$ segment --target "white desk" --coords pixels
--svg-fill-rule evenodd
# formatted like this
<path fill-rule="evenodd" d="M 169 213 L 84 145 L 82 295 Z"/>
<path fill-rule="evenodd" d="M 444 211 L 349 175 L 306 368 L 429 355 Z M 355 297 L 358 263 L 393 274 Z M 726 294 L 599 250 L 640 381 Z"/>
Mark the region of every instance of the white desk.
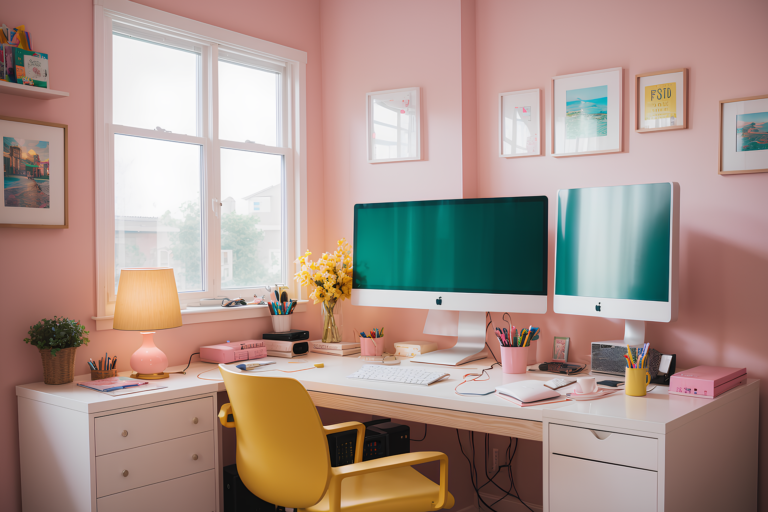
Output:
<path fill-rule="evenodd" d="M 520 408 L 495 396 L 465 397 L 453 393 L 463 375 L 490 363 L 487 359 L 458 368 L 440 367 L 452 377 L 428 387 L 405 384 L 353 380 L 345 377 L 364 364 L 358 358 L 310 354 L 294 359 L 266 358 L 279 362 L 267 368 L 293 370 L 323 361 L 325 368 L 290 373 L 264 372 L 265 376 L 291 376 L 306 386 L 315 404 L 319 406 L 540 441 L 544 442 L 544 511 L 637 511 L 713 510 L 757 510 L 758 381 L 753 380 L 713 400 L 667 395 L 667 387 L 659 386 L 645 398 L 627 397 L 621 392 L 602 400 Z M 196 362 L 186 376 L 172 375 L 167 389 L 112 398 L 73 385 L 46 386 L 42 383 L 18 386 L 23 510 L 52 510 L 46 499 L 57 498 L 55 510 L 118 510 L 100 504 L 124 503 L 135 507 L 135 500 L 126 493 L 121 500 L 99 502 L 96 474 L 103 455 L 97 452 L 99 433 L 94 419 L 208 397 L 213 397 L 212 418 L 217 410 L 216 392 L 225 390 L 223 382 L 199 380 L 199 373 L 212 369 L 201 377 L 219 379 L 215 366 Z M 218 421 L 213 427 L 215 485 L 190 482 L 198 492 L 207 485 L 213 490 L 215 511 L 220 506 L 221 456 Z M 551 374 L 506 375 L 496 367 L 487 386 L 527 379 L 550 380 Z M 624 492 L 629 484 L 645 487 L 643 498 L 628 503 Z M 49 493 L 36 493 L 39 481 L 48 482 Z M 189 510 L 208 511 L 198 498 Z M 141 489 L 169 484 L 158 481 Z M 405 360 L 401 365 L 425 367 Z M 44 460 L 40 456 L 43 450 L 51 454 Z M 172 498 L 178 490 L 164 493 Z M 165 437 L 176 435 L 168 428 Z"/>

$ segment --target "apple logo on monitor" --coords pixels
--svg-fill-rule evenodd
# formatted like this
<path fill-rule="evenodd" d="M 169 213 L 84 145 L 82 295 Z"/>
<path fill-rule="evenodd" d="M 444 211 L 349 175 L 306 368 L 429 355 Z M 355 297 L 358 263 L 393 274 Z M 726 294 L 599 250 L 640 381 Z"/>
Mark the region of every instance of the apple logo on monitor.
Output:
<path fill-rule="evenodd" d="M 436 299 L 436 304 L 439 305 L 437 306 L 442 305 L 442 297 L 440 297 Z"/>
<path fill-rule="evenodd" d="M 599 304 L 601 304 L 599 301 L 598 305 L 595 306 L 595 310 L 599 312 L 601 311 L 601 305 Z"/>

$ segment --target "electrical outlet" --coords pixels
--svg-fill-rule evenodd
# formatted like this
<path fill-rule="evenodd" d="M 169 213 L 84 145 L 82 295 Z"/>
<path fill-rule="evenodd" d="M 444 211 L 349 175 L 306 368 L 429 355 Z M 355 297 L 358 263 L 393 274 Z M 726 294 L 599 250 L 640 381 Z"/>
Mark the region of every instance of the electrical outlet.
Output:
<path fill-rule="evenodd" d="M 492 467 L 493 473 L 497 471 L 499 467 L 499 452 L 498 448 L 494 448 L 493 451 L 493 469 Z"/>

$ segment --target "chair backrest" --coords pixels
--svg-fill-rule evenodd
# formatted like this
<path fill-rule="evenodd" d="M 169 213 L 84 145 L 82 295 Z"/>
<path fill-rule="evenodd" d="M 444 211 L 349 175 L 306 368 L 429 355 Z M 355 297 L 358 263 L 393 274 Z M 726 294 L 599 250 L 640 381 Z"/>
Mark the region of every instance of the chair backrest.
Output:
<path fill-rule="evenodd" d="M 222 368 L 221 372 L 228 392 L 235 424 L 237 441 L 236 460 L 239 476 L 250 491 L 265 501 L 286 507 L 305 508 L 316 504 L 324 495 L 328 486 L 331 470 L 327 441 L 319 415 L 305 388 L 296 379 L 243 374 L 238 371 Z"/>

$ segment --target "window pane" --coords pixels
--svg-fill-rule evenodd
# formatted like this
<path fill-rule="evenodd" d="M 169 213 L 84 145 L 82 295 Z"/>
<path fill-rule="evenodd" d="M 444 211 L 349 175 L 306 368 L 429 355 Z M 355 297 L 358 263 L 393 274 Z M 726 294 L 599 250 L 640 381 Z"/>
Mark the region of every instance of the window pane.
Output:
<path fill-rule="evenodd" d="M 198 136 L 198 89 L 200 70 L 199 64 L 200 54 L 113 34 L 113 123 L 123 125 L 154 130 L 158 127 L 174 133 Z"/>
<path fill-rule="evenodd" d="M 201 169 L 201 146 L 120 135 L 115 135 L 115 292 L 118 287 L 120 269 L 127 267 L 173 267 L 179 292 L 203 290 L 202 274 Z"/>
<path fill-rule="evenodd" d="M 221 153 L 221 194 L 223 198 L 221 214 L 221 276 L 223 288 L 244 288 L 283 282 L 282 246 L 283 156 L 223 149 Z"/>
<path fill-rule="evenodd" d="M 271 71 L 267 71 L 225 61 L 219 61 L 219 138 L 224 140 L 241 141 L 248 141 L 271 146 L 278 146 L 278 112 L 279 90 L 279 74 Z"/>

